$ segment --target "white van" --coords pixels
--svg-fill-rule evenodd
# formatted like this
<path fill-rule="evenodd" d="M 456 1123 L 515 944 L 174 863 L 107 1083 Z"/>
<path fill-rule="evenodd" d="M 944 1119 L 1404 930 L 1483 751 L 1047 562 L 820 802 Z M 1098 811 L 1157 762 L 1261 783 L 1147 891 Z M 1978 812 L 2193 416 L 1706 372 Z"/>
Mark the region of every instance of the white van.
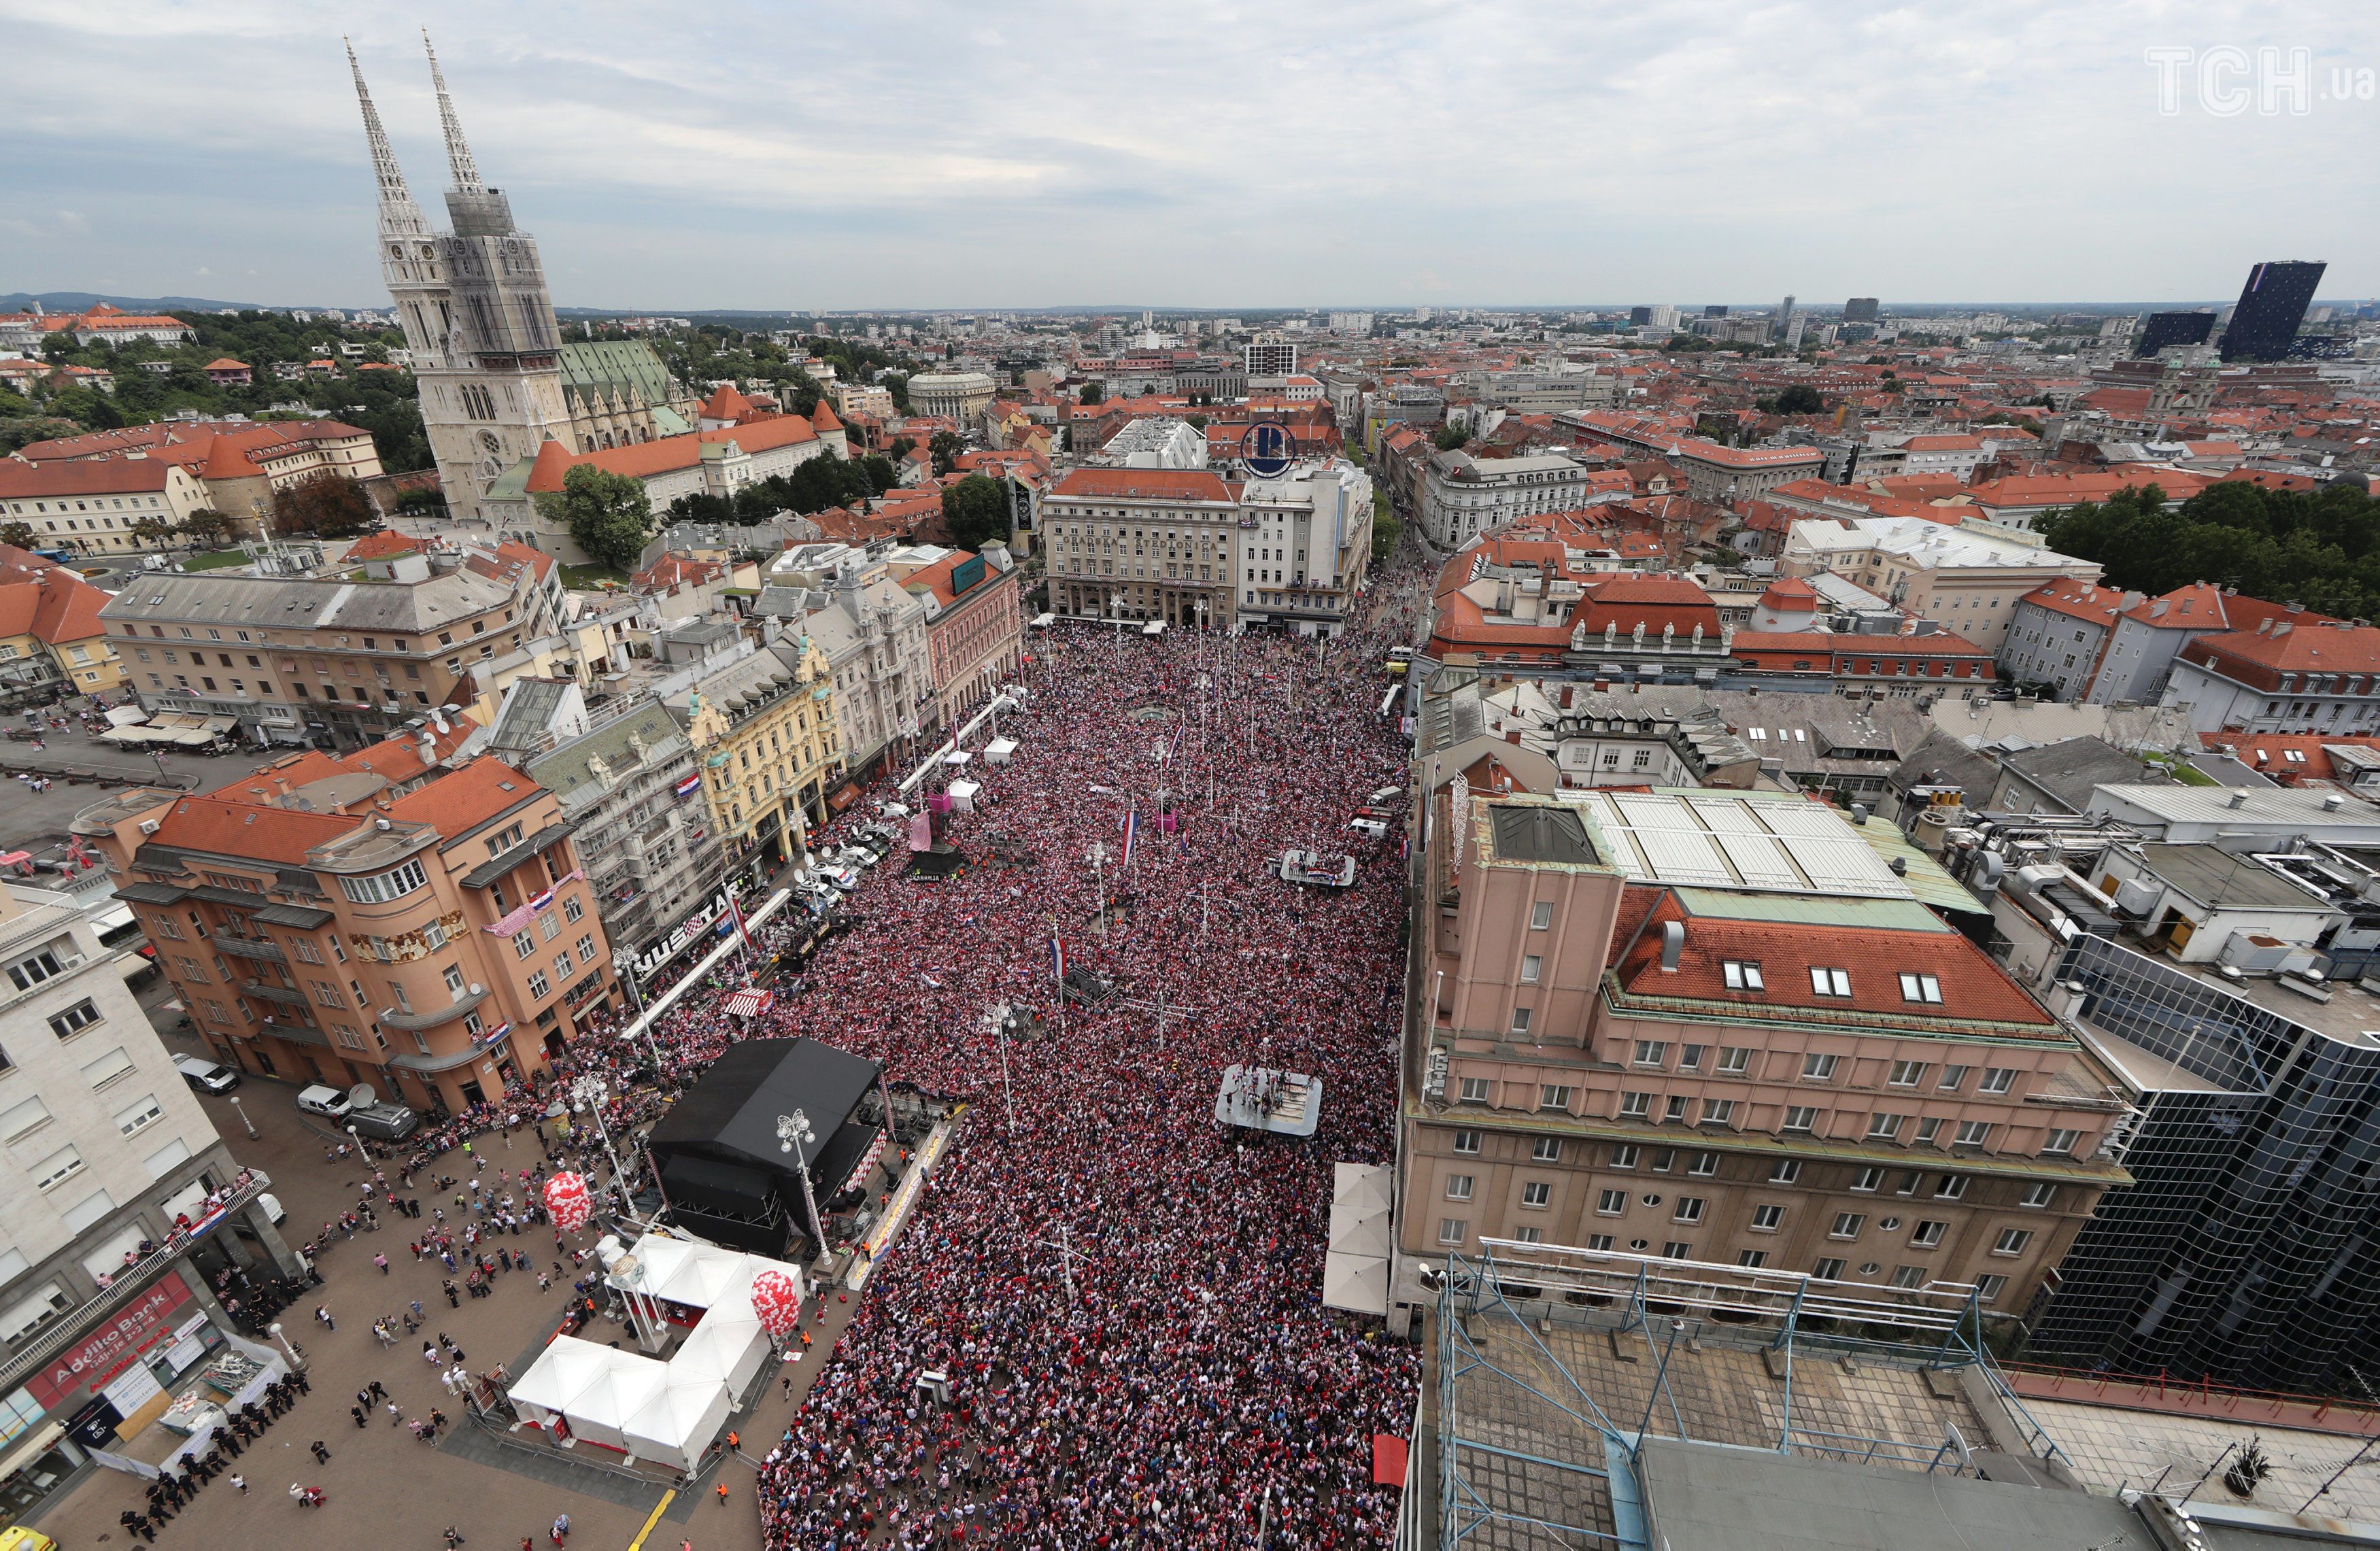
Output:
<path fill-rule="evenodd" d="M 344 1120 L 353 1107 L 349 1095 L 343 1090 L 318 1084 L 302 1088 L 296 1097 L 297 1108 L 303 1111 L 336 1121 Z"/>

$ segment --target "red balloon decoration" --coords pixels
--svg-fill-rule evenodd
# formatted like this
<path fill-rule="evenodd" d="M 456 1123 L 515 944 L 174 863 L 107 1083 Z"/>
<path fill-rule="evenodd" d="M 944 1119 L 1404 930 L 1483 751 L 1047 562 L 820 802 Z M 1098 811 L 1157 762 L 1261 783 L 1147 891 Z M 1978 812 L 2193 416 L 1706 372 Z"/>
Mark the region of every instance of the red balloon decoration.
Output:
<path fill-rule="evenodd" d="M 795 1327 L 799 1317 L 799 1295 L 794 1281 L 783 1272 L 771 1269 L 760 1272 L 753 1279 L 750 1293 L 752 1306 L 763 1329 L 772 1337 L 783 1336 Z"/>
<path fill-rule="evenodd" d="M 576 1232 L 586 1226 L 592 1215 L 593 1204 L 585 1181 L 576 1172 L 564 1171 L 556 1174 L 545 1184 L 543 1194 L 544 1201 L 557 1226 L 566 1231 Z"/>

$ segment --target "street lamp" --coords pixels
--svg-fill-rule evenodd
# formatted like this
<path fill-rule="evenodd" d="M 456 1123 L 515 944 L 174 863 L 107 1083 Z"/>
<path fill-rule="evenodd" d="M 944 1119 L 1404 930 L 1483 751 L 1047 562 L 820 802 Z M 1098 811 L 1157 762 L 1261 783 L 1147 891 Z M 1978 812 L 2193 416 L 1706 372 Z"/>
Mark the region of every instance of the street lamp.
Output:
<path fill-rule="evenodd" d="M 569 1091 L 574 1109 L 592 1113 L 608 1157 L 613 1169 L 613 1185 L 633 1211 L 633 1202 L 627 1199 L 624 1173 L 609 1136 L 601 1108 L 608 1097 L 607 1089 L 600 1077 L 589 1072 L 574 1080 Z"/>
<path fill-rule="evenodd" d="M 257 1139 L 260 1134 L 252 1120 L 247 1116 L 239 1097 L 236 1095 L 230 1097 L 230 1103 L 238 1116 L 249 1136 L 252 1139 Z"/>
<path fill-rule="evenodd" d="M 638 1021 L 643 1027 L 655 1066 L 655 1080 L 657 1084 L 662 1080 L 663 1066 L 662 1056 L 649 1019 L 635 970 L 636 955 L 631 949 L 622 945 L 614 950 L 613 961 L 618 977 L 628 986 Z"/>
<path fill-rule="evenodd" d="M 274 1322 L 268 1327 L 268 1332 L 284 1350 L 293 1371 L 302 1363 L 292 1343 L 287 1339 L 280 1323 Z"/>
<path fill-rule="evenodd" d="M 820 1254 L 823 1256 L 826 1247 L 806 1156 L 795 1151 L 797 1143 L 806 1147 L 817 1140 L 804 1109 L 797 1109 L 778 1117 L 776 1127 L 782 1152 L 795 1154 L 795 1164 L 809 1218 L 809 1234 L 816 1241 Z"/>

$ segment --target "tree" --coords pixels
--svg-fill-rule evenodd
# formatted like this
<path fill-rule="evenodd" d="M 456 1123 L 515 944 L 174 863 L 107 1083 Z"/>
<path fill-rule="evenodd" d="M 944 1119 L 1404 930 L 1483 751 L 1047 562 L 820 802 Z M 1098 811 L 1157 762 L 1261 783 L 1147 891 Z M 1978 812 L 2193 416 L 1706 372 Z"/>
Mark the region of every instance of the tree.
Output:
<path fill-rule="evenodd" d="M 21 521 L 11 521 L 0 525 L 0 543 L 20 549 L 31 549 L 37 541 L 36 537 L 29 524 Z"/>
<path fill-rule="evenodd" d="M 990 542 L 1007 538 L 1010 532 L 1008 494 L 1002 483 L 983 475 L 972 474 L 944 490 L 941 500 L 943 515 L 953 544 L 965 549 L 978 549 Z"/>
<path fill-rule="evenodd" d="M 1104 383 L 1098 381 L 1091 381 L 1084 383 L 1078 392 L 1077 403 L 1084 406 L 1097 406 L 1104 402 Z"/>
<path fill-rule="evenodd" d="M 1451 424 L 1446 424 L 1439 427 L 1433 434 L 1433 442 L 1436 447 L 1442 451 L 1451 451 L 1463 446 L 1468 439 L 1466 431 L 1463 428 Z"/>
<path fill-rule="evenodd" d="M 540 494 L 540 510 L 565 527 L 592 562 L 617 571 L 634 570 L 652 529 L 652 513 L 644 483 L 631 477 L 606 472 L 587 463 L 570 468 L 562 491 Z"/>
<path fill-rule="evenodd" d="M 871 454 L 856 461 L 856 466 L 862 469 L 870 484 L 872 495 L 880 495 L 896 487 L 899 479 L 898 470 L 893 462 L 880 454 Z"/>
<path fill-rule="evenodd" d="M 272 526 L 284 535 L 302 535 L 326 539 L 354 537 L 378 527 L 377 514 L 359 483 L 326 473 L 274 493 L 272 503 Z M 189 530 L 200 514 L 195 514 L 183 526 Z"/>
<path fill-rule="evenodd" d="M 1777 412 L 1783 415 L 1824 413 L 1825 406 L 1823 399 L 1815 388 L 1806 383 L 1795 383 L 1790 385 L 1779 394 L 1776 403 Z"/>
<path fill-rule="evenodd" d="M 964 441 L 958 434 L 949 431 L 938 431 L 933 434 L 929 444 L 934 472 L 938 477 L 949 474 L 953 469 L 956 458 L 964 450 Z"/>
<path fill-rule="evenodd" d="M 202 508 L 192 513 L 182 522 L 181 532 L 188 536 L 194 543 L 219 545 L 231 537 L 235 524 L 226 515 L 213 508 Z M 346 480 L 337 479 L 338 484 L 348 486 L 369 513 L 369 502 L 362 497 L 360 488 Z M 368 515 L 364 527 L 370 526 Z M 334 537 L 343 534 L 325 534 Z"/>
<path fill-rule="evenodd" d="M 153 543 L 163 546 L 171 540 L 176 532 L 174 527 L 162 517 L 152 515 L 145 515 L 134 520 L 130 530 L 136 540 L 143 546 Z"/>
<path fill-rule="evenodd" d="M 430 487 L 419 487 L 404 491 L 395 503 L 398 512 L 410 515 L 442 517 L 446 512 L 446 502 L 442 489 Z"/>

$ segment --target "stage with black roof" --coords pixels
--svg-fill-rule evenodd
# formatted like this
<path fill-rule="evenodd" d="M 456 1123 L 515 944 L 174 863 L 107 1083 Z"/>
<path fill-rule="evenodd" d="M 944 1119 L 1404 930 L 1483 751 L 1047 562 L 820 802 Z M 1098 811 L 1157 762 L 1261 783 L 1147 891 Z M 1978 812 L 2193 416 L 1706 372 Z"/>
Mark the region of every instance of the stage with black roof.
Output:
<path fill-rule="evenodd" d="M 872 1142 L 880 1125 L 880 1106 L 869 1097 L 879 1083 L 879 1064 L 810 1038 L 746 1041 L 731 1045 L 661 1118 L 648 1142 L 674 1219 L 697 1235 L 728 1247 L 783 1258 L 789 1236 L 803 1231 L 809 1218 L 798 1169 L 806 1167 L 821 1212 Z M 780 1119 L 799 1110 L 807 1121 L 809 1138 L 787 1149 L 780 1133 Z"/>

